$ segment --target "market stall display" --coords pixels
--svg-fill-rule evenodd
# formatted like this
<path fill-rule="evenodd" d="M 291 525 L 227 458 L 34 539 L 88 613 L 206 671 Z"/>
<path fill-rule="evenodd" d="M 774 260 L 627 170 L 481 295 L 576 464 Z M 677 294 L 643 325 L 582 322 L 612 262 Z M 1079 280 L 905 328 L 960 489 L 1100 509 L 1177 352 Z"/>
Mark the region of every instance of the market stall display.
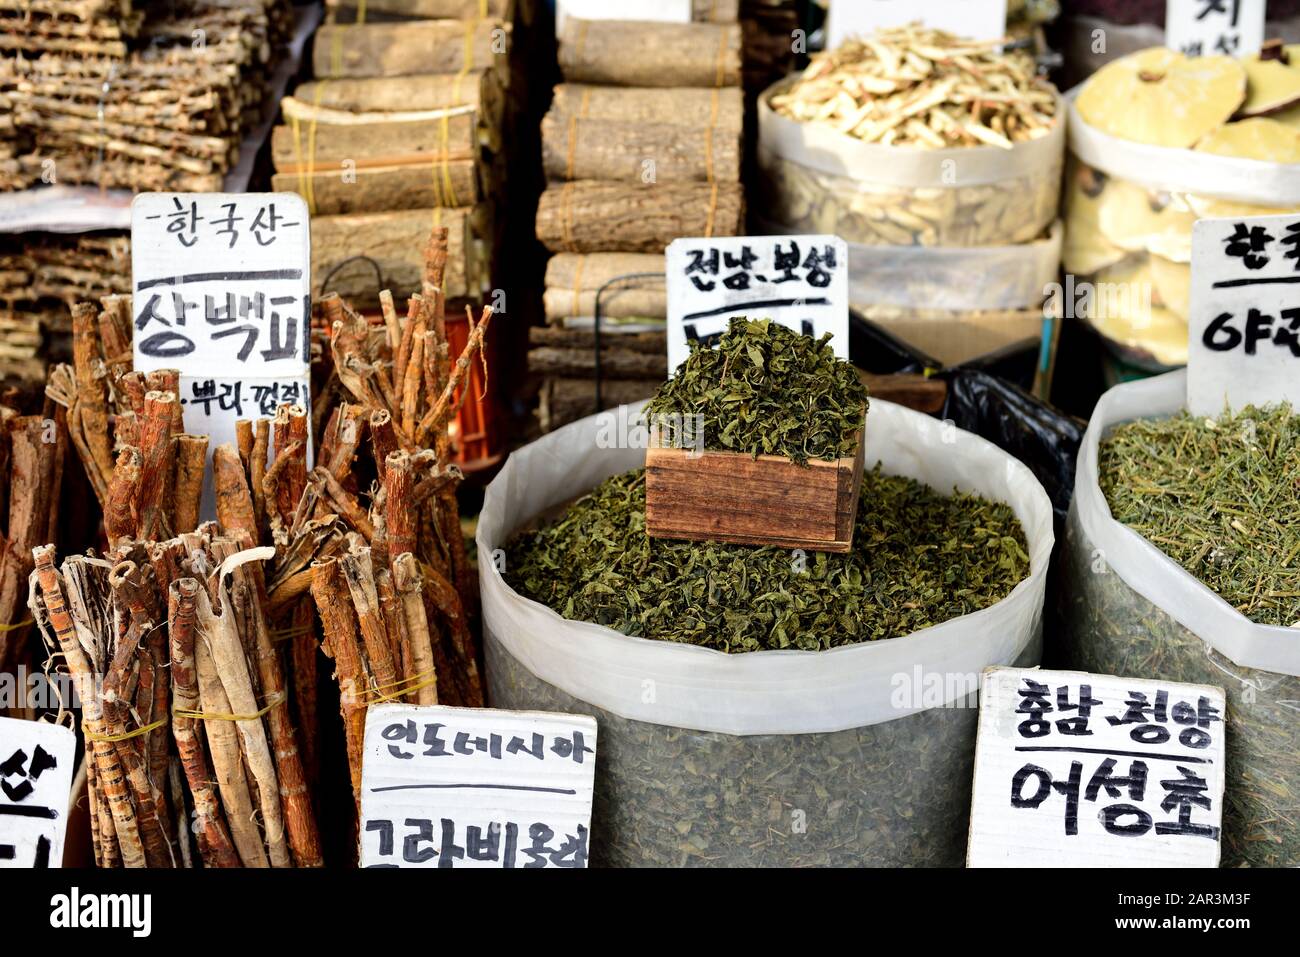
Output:
<path fill-rule="evenodd" d="M 975 356 L 968 340 L 1002 334 L 998 346 L 1035 334 L 1041 319 L 1043 287 L 1055 278 L 1060 237 L 1051 231 L 1057 210 L 1065 129 L 1058 93 L 1036 73 L 1032 58 L 1020 52 L 999 52 L 999 43 L 964 40 L 941 31 L 913 26 L 882 31 L 817 56 L 805 73 L 772 86 L 759 100 L 760 218 L 776 232 L 832 233 L 847 240 L 858 277 L 850 299 L 868 317 L 910 341 L 918 336 L 945 361 L 958 362 Z M 975 284 L 925 279 L 964 253 L 974 257 L 963 264 L 963 272 L 981 279 Z M 864 279 L 896 270 L 907 274 L 907 284 Z M 1032 263 L 1029 269 L 996 263 Z"/>
<path fill-rule="evenodd" d="M 1227 788 L 1222 841 L 1224 866 L 1290 866 L 1300 860 L 1298 733 L 1294 703 L 1300 690 L 1300 662 L 1293 628 L 1300 617 L 1290 566 L 1298 546 L 1292 522 L 1298 419 L 1290 408 L 1249 409 L 1215 420 L 1187 415 L 1185 371 L 1112 388 L 1099 403 L 1084 440 L 1062 554 L 1063 580 L 1057 599 L 1067 665 L 1097 672 L 1196 681 L 1224 688 L 1227 698 Z"/>
<path fill-rule="evenodd" d="M 1070 106 L 1071 150 L 1065 189 L 1066 240 L 1062 259 L 1065 270 L 1101 289 L 1120 293 L 1098 297 L 1094 308 L 1083 315 L 1122 359 L 1151 372 L 1186 363 L 1192 227 L 1198 217 L 1256 215 L 1300 209 L 1300 137 L 1290 116 L 1300 70 L 1280 44 L 1268 44 L 1260 54 L 1242 61 L 1224 56 L 1190 58 L 1163 48 L 1146 49 L 1112 62 L 1090 77 Z"/>
<path fill-rule="evenodd" d="M 660 541 L 646 537 L 644 454 L 634 443 L 607 441 L 621 416 L 609 412 L 576 422 L 515 453 L 489 489 L 478 531 L 478 552 L 504 551 L 504 569 L 482 568 L 485 639 L 491 700 L 506 707 L 594 712 L 600 725 L 603 762 L 597 773 L 592 852 L 601 863 L 632 865 L 958 864 L 965 831 L 974 712 L 949 705 L 969 692 L 950 687 L 922 701 L 921 671 L 972 675 L 996 661 L 1036 660 L 1046 564 L 1052 541 L 1050 503 L 1028 470 L 978 438 L 955 430 L 945 441 L 926 417 L 886 402 L 872 402 L 866 431 L 864 483 L 852 553 L 839 555 L 707 542 Z M 889 677 L 917 668 L 917 697 L 891 697 Z M 796 407 L 762 410 L 767 420 L 801 419 Z M 798 831 L 800 815 L 823 825 Z"/>

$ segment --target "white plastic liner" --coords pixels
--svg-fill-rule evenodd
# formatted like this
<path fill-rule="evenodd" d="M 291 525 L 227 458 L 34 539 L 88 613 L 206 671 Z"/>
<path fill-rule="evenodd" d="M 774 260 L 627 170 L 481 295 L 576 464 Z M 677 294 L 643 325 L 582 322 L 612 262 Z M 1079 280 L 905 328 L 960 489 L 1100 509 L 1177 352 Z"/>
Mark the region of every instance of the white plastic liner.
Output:
<path fill-rule="evenodd" d="M 1219 156 L 1187 149 L 1163 147 L 1136 143 L 1111 136 L 1087 124 L 1078 113 L 1075 101 L 1081 86 L 1067 92 L 1069 140 L 1070 151 L 1084 163 L 1111 176 L 1126 180 L 1156 191 L 1185 193 L 1276 208 L 1300 207 L 1300 164 L 1282 164 L 1264 161 Z"/>
<path fill-rule="evenodd" d="M 1016 144 L 1013 149 L 985 146 L 932 149 L 889 146 L 864 142 L 823 124 L 799 122 L 777 113 L 768 103 L 771 97 L 784 91 L 796 78 L 775 83 L 757 99 L 759 144 L 777 156 L 826 173 L 867 181 L 874 187 L 890 186 L 908 189 L 933 187 L 946 188 L 998 183 L 1039 174 L 1061 163 L 1065 144 L 1066 124 L 1058 121 L 1045 137 Z M 1061 116 L 1062 106 L 1058 99 L 1057 116 Z M 953 182 L 954 169 L 960 181 Z"/>
<path fill-rule="evenodd" d="M 1111 426 L 1136 419 L 1170 416 L 1186 407 L 1186 370 L 1114 387 L 1105 393 L 1094 411 L 1079 454 L 1075 490 L 1075 509 L 1087 540 L 1099 551 L 1109 569 L 1135 591 L 1232 662 L 1243 667 L 1300 677 L 1300 634 L 1294 629 L 1259 624 L 1251 621 L 1135 531 L 1113 519 L 1099 484 L 1098 458 L 1100 441 Z"/>
<path fill-rule="evenodd" d="M 883 461 L 886 472 L 911 477 L 947 494 L 954 488 L 1010 504 L 1025 529 L 1031 563 L 1030 575 L 997 605 L 903 637 L 812 652 L 785 650 L 730 655 L 713 649 L 626 636 L 596 624 L 566 620 L 552 610 L 511 591 L 489 555 L 505 545 L 512 532 L 543 511 L 582 494 L 607 477 L 644 465 L 644 449 L 599 449 L 596 436 L 616 434 L 615 424 L 640 410 L 639 404 L 577 421 L 513 453 L 487 491 L 477 530 L 484 626 L 488 634 L 537 677 L 571 695 L 620 716 L 653 724 L 736 735 L 822 733 L 879 724 L 924 710 L 890 703 L 895 679 L 920 667 L 925 674 L 977 674 L 988 666 L 1011 663 L 1039 634 L 1048 563 L 1054 540 L 1050 499 L 1026 466 L 983 439 L 889 402 L 872 400 L 866 432 L 865 462 Z"/>

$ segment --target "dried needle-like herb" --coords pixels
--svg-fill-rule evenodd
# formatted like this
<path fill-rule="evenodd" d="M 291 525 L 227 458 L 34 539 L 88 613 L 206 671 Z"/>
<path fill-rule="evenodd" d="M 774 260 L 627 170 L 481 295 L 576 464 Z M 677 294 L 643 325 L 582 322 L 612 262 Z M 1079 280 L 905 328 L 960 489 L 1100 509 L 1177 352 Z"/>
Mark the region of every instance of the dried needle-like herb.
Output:
<path fill-rule="evenodd" d="M 1214 420 L 1181 413 L 1168 419 L 1135 421 L 1118 426 L 1101 444 L 1100 485 L 1115 519 L 1131 527 L 1253 621 L 1271 625 L 1300 625 L 1300 450 L 1300 419 L 1287 404 L 1262 408 L 1250 407 Z"/>
<path fill-rule="evenodd" d="M 830 333 L 816 341 L 769 320 L 732 319 L 717 348 L 693 344 L 691 354 L 651 401 L 646 410 L 650 415 L 700 416 L 705 449 L 780 455 L 804 465 L 810 459 L 828 460 L 855 455 L 857 431 L 862 427 L 868 403 L 868 391 L 851 364 L 836 357 L 828 343 Z"/>
<path fill-rule="evenodd" d="M 1029 566 L 1025 536 L 1010 506 L 959 493 L 948 499 L 912 479 L 885 475 L 878 466 L 864 475 L 852 552 L 844 555 L 793 552 L 779 548 L 651 539 L 646 535 L 643 469 L 611 477 L 575 503 L 554 524 L 516 536 L 508 548 L 506 581 L 520 594 L 548 605 L 566 618 L 600 623 L 628 635 L 696 644 L 729 652 L 790 648 L 812 650 L 900 636 L 991 605 L 1004 598 L 1026 576 Z"/>

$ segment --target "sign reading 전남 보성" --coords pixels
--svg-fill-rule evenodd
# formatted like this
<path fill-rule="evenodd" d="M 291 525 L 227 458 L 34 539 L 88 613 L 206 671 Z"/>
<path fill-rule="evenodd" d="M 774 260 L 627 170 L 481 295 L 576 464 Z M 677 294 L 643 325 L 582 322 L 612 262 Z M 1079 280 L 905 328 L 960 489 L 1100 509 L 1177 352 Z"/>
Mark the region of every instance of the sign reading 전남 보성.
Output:
<path fill-rule="evenodd" d="M 361 796 L 361 867 L 581 868 L 587 866 L 597 727 L 593 717 L 552 713 L 387 704 L 370 707 L 366 718 Z"/>
<path fill-rule="evenodd" d="M 1035 669 L 993 668 L 983 674 L 967 862 L 969 867 L 1217 867 L 1220 853 L 1219 837 L 1224 789 L 1224 696 L 1221 689 L 1208 686 Z"/>
<path fill-rule="evenodd" d="M 273 416 L 279 404 L 309 405 L 310 265 L 310 224 L 305 202 L 295 193 L 143 193 L 132 203 L 132 253 L 135 371 L 178 369 L 185 431 L 209 436 L 208 455 L 219 445 L 235 441 L 235 421 Z M 215 514 L 209 467 L 204 489 L 203 515 Z"/>
<path fill-rule="evenodd" d="M 848 359 L 848 272 L 846 242 L 832 235 L 782 235 L 723 238 L 681 238 L 670 243 L 666 250 L 667 328 L 668 367 L 671 374 L 688 356 L 692 342 L 714 345 L 733 317 L 768 319 L 815 338 L 831 332 L 834 355 Z"/>

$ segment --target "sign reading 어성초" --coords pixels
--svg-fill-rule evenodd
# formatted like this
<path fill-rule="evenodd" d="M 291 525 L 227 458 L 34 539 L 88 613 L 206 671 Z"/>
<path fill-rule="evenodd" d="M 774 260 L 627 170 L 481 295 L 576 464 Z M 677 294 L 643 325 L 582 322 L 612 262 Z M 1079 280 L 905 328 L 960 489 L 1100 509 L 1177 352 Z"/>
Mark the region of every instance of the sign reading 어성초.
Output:
<path fill-rule="evenodd" d="M 1287 401 L 1300 407 L 1300 215 L 1289 214 L 1241 218 L 1200 219 L 1193 226 L 1187 386 L 1189 412 L 1217 418 L 1227 407 L 1236 411 L 1249 404 L 1264 405 Z"/>
<path fill-rule="evenodd" d="M 209 436 L 209 464 L 214 447 L 234 440 L 237 419 L 271 417 L 281 403 L 309 405 L 310 337 L 310 221 L 304 200 L 295 193 L 148 193 L 137 195 L 132 205 L 133 343 L 135 370 L 178 369 L 185 431 Z M 215 514 L 210 469 L 204 485 L 202 515 Z"/>
<path fill-rule="evenodd" d="M 361 795 L 361 866 L 377 868 L 418 867 L 461 868 L 578 868 L 587 867 L 597 728 L 594 717 L 553 713 L 388 704 L 370 706 L 366 720 Z"/>
<path fill-rule="evenodd" d="M 846 242 L 832 235 L 781 235 L 716 238 L 681 238 L 667 246 L 666 261 L 668 367 L 670 376 L 687 357 L 693 342 L 714 346 L 734 316 L 770 320 L 816 339 L 829 331 L 834 355 L 848 359 L 848 259 Z"/>
<path fill-rule="evenodd" d="M 1221 688 L 1083 673 L 1000 667 L 983 672 L 967 861 L 968 867 L 1217 867 L 1220 854 L 1220 832 L 1225 782 L 1224 760 L 1225 702 Z"/>
<path fill-rule="evenodd" d="M 56 868 L 61 867 L 75 759 L 76 736 L 69 728 L 51 723 L 0 717 L 0 868 Z"/>

